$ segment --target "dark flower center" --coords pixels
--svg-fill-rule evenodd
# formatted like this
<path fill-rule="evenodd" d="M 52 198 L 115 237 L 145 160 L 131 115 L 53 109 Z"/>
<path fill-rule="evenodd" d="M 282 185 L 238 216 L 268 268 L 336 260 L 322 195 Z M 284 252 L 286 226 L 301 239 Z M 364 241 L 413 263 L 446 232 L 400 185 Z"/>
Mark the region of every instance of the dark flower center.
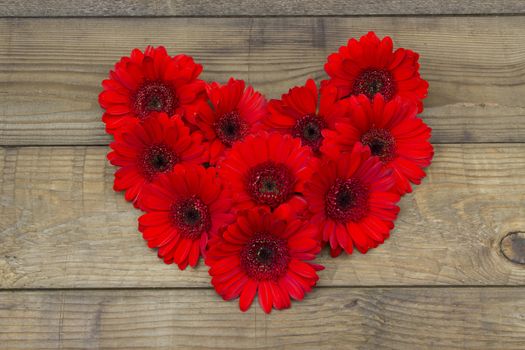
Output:
<path fill-rule="evenodd" d="M 382 69 L 366 69 L 358 75 L 354 82 L 352 90 L 352 95 L 365 94 L 370 100 L 379 92 L 387 102 L 394 96 L 396 91 L 395 82 L 392 75 L 389 71 Z"/>
<path fill-rule="evenodd" d="M 155 144 L 157 145 L 152 145 L 145 149 L 138 158 L 138 166 L 145 178 L 150 182 L 156 174 L 168 172 L 172 170 L 174 166 L 179 160 L 177 156 L 170 147 L 164 144 Z"/>
<path fill-rule="evenodd" d="M 368 212 L 368 202 L 369 192 L 368 188 L 359 181 L 355 179 L 340 179 L 338 178 L 326 193 L 325 202 L 325 211 L 327 216 L 333 220 L 344 223 L 351 221 L 356 222 L 363 218 Z"/>
<path fill-rule="evenodd" d="M 241 266 L 245 272 L 249 277 L 259 281 L 264 280 L 277 280 L 286 274 L 287 269 L 290 258 L 289 251 L 285 240 L 267 233 L 258 233 L 254 235 L 242 249 L 240 254 L 241 262 Z"/>
<path fill-rule="evenodd" d="M 133 101 L 134 101 L 133 106 L 134 113 L 142 119 L 148 117 L 151 112 L 165 112 L 170 116 L 174 114 L 178 103 L 174 90 L 171 86 L 158 81 L 145 81 L 139 88 L 135 94 Z"/>
<path fill-rule="evenodd" d="M 171 209 L 173 223 L 178 230 L 182 238 L 194 240 L 200 239 L 203 232 L 209 231 L 211 224 L 211 218 L 209 212 L 208 206 L 201 201 L 198 197 L 194 196 L 191 197 L 174 204 Z"/>
<path fill-rule="evenodd" d="M 395 158 L 395 140 L 389 130 L 373 128 L 362 135 L 361 139 L 361 143 L 369 147 L 371 151 L 372 155 L 379 156 L 382 162 L 387 162 Z"/>
<path fill-rule="evenodd" d="M 294 178 L 291 172 L 287 166 L 283 164 L 279 164 L 272 161 L 266 161 L 268 162 L 261 163 L 251 168 L 247 174 L 246 181 L 247 191 L 255 202 L 262 205 L 267 205 L 274 208 L 286 201 L 292 193 L 294 181 Z"/>
<path fill-rule="evenodd" d="M 313 151 L 318 152 L 323 139 L 322 130 L 326 128 L 327 125 L 323 118 L 317 115 L 306 115 L 298 119 L 292 130 L 292 135 L 301 139 L 303 145 L 306 145 L 311 147 Z"/>
<path fill-rule="evenodd" d="M 236 141 L 240 141 L 248 134 L 249 128 L 247 123 L 241 117 L 237 111 L 233 111 L 220 116 L 217 120 L 214 125 L 215 131 L 217 136 L 222 143 L 228 147 L 231 147 Z"/>

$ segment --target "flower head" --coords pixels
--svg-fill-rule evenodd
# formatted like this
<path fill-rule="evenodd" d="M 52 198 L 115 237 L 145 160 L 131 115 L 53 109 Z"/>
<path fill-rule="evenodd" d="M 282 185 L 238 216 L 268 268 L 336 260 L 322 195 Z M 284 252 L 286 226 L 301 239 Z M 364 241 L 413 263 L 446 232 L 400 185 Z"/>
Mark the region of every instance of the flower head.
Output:
<path fill-rule="evenodd" d="M 114 150 L 107 155 L 111 164 L 121 167 L 115 172 L 114 190 L 119 191 L 125 191 L 126 200 L 131 201 L 140 209 L 142 196 L 146 186 L 156 179 L 159 175 L 171 172 L 176 164 L 183 163 L 189 163 L 200 164 L 206 160 L 206 152 L 201 142 L 202 136 L 198 133 L 191 133 L 178 116 L 170 118 L 165 113 L 156 113 L 142 123 L 138 124 L 122 134 L 116 135 L 116 140 L 109 145 Z"/>
<path fill-rule="evenodd" d="M 181 269 L 185 269 L 188 264 L 193 267 L 197 264 L 200 256 L 205 254 L 208 241 L 211 237 L 217 235 L 219 230 L 234 221 L 231 197 L 218 178 L 215 169 L 211 167 L 207 169 L 201 166 L 193 165 L 176 165 L 173 172 L 156 180 L 149 188 L 143 199 L 143 209 L 147 212 L 139 218 L 139 229 L 142 233 L 150 248 L 158 248 L 158 255 L 168 264 L 175 262 Z"/>
<path fill-rule="evenodd" d="M 198 77 L 202 70 L 202 66 L 195 63 L 191 57 L 184 55 L 170 57 L 163 46 L 156 48 L 148 46 L 144 52 L 134 49 L 129 57 L 123 57 L 110 72 L 110 77 L 102 82 L 103 90 L 99 96 L 100 106 L 105 109 L 103 120 L 106 124 L 106 131 L 111 134 L 124 130 L 135 124 L 148 118 L 152 113 L 159 112 L 166 113 L 170 117 L 175 114 L 183 116 L 193 109 L 203 92 L 204 84 Z"/>
<path fill-rule="evenodd" d="M 422 101 L 427 95 L 428 83 L 420 77 L 419 71 L 418 54 L 408 49 L 399 48 L 393 51 L 392 39 L 387 36 L 380 40 L 373 31 L 361 37 L 359 41 L 353 38 L 349 40 L 347 45 L 340 47 L 339 51 L 330 55 L 325 66 L 326 73 L 330 76 L 330 80 L 324 82 L 323 84 L 337 87 L 339 99 L 362 94 L 372 100 L 377 93 L 382 95 L 385 100 L 389 101 L 398 96 L 411 100 L 417 105 L 420 113 L 423 109 Z"/>
<path fill-rule="evenodd" d="M 394 188 L 400 195 L 412 191 L 411 183 L 420 184 L 422 178 L 426 175 L 422 168 L 430 165 L 433 154 L 433 148 L 429 141 L 431 134 L 431 130 L 417 115 L 417 107 L 409 101 L 399 98 L 386 102 L 382 95 L 376 95 L 372 103 L 364 94 L 344 101 L 349 104 L 350 116 L 347 122 L 337 124 L 336 131 L 327 130 L 324 134 L 325 138 L 321 151 L 331 158 L 338 158 L 340 153 L 349 153 L 355 144 L 359 142 L 370 148 L 372 155 L 378 156 L 386 168 L 391 169 L 395 182 Z"/>
<path fill-rule="evenodd" d="M 226 85 L 221 85 L 215 82 L 207 85 L 207 93 L 210 103 L 202 102 L 194 118 L 194 122 L 203 133 L 206 139 L 209 143 L 210 151 L 210 159 L 211 163 L 216 163 L 218 159 L 224 155 L 225 150 L 230 148 L 236 142 L 242 141 L 245 137 L 256 132 L 259 126 L 259 122 L 268 115 L 265 98 L 258 92 L 254 91 L 251 86 L 246 87 L 244 81 L 231 78 Z"/>
<path fill-rule="evenodd" d="M 398 194 L 390 190 L 394 182 L 391 172 L 383 167 L 378 157 L 371 156 L 370 150 L 357 142 L 350 153 L 342 155 L 335 160 L 327 159 L 323 160 L 316 175 L 306 183 L 304 193 L 309 208 L 312 213 L 311 222 L 317 226 L 323 241 L 329 242 L 332 256 L 338 256 L 343 249 L 348 253 L 352 253 L 354 246 L 363 253 L 381 243 L 388 237 L 399 209 L 396 204 L 400 198 Z"/>
<path fill-rule="evenodd" d="M 322 269 L 322 266 L 312 264 L 305 261 L 313 260 L 320 250 L 320 242 L 315 238 L 316 232 L 315 228 L 300 220 L 286 220 L 278 211 L 273 213 L 266 209 L 260 208 L 253 208 L 239 214 L 235 223 L 231 225 L 220 235 L 210 242 L 210 249 L 206 258 L 206 263 L 210 268 L 209 273 L 212 277 L 212 283 L 217 292 L 227 301 L 239 297 L 239 303 L 241 311 L 246 311 L 250 306 L 256 294 L 261 306 L 266 313 L 270 312 L 272 308 L 281 309 L 291 307 L 291 298 L 301 301 L 306 293 L 311 291 L 318 279 L 316 271 Z"/>
<path fill-rule="evenodd" d="M 309 79 L 304 86 L 298 86 L 291 89 L 287 94 L 283 94 L 280 100 L 271 100 L 269 104 L 270 115 L 264 122 L 270 130 L 292 135 L 294 137 L 300 138 L 303 146 L 309 146 L 317 155 L 323 139 L 322 131 L 326 129 L 334 129 L 336 121 L 344 120 L 346 112 L 343 104 L 337 103 L 337 90 L 333 87 L 328 87 L 320 91 L 320 99 L 317 87 L 313 79 Z"/>
<path fill-rule="evenodd" d="M 282 205 L 290 206 L 298 209 L 303 206 L 304 202 L 298 195 L 302 190 L 305 181 L 311 176 L 313 170 L 312 155 L 310 148 L 301 145 L 300 139 L 295 139 L 288 135 L 261 133 L 255 136 L 248 136 L 244 141 L 235 144 L 224 159 L 219 165 L 219 174 L 225 181 L 229 183 L 238 209 L 244 209 L 259 206 L 264 206 L 274 209 Z"/>

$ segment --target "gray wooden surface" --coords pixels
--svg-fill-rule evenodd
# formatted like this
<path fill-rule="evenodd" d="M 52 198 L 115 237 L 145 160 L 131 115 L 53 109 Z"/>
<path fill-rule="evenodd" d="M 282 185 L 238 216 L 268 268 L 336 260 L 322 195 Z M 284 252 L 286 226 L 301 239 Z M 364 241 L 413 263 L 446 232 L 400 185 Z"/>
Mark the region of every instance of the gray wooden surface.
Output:
<path fill-rule="evenodd" d="M 358 16 L 385 15 L 456 15 L 521 14 L 525 13 L 525 5 L 522 0 L 413 0 L 285 0 L 151 0 L 147 1 L 135 0 L 116 0 L 112 1 L 90 0 L 1 0 L 0 16 L 15 17 L 108 16 L 208 16 L 212 17 L 233 16 Z"/>
<path fill-rule="evenodd" d="M 497 349 L 522 350 L 525 331 L 522 311 L 525 305 L 521 289 L 510 288 L 318 288 L 303 302 L 288 310 L 265 315 L 260 308 L 252 308 L 246 313 L 240 313 L 233 304 L 227 304 L 209 290 L 158 290 L 34 291 L 0 292 L 0 326 L 4 345 L 9 349 L 36 347 L 44 349 L 83 349 L 90 348 L 113 349 L 252 349 L 323 350 L 344 349 L 438 349 L 445 350 L 474 349 Z"/>
<path fill-rule="evenodd" d="M 0 0 L 0 249 L 0 349 L 108 348 L 197 349 L 525 349 L 525 22 L 523 1 L 296 1 L 218 1 L 58 0 L 36 1 Z M 423 77 L 431 83 L 423 117 L 433 129 L 436 156 L 423 184 L 402 199 L 400 216 L 388 242 L 369 253 L 331 259 L 324 252 L 318 260 L 328 268 L 320 273 L 320 287 L 289 310 L 265 315 L 256 304 L 243 315 L 235 302 L 223 302 L 210 287 L 206 267 L 185 271 L 163 264 L 145 244 L 136 228 L 137 211 L 111 188 L 113 169 L 105 159 L 110 139 L 103 131 L 97 99 L 101 82 L 115 61 L 135 47 L 164 44 L 171 53 L 186 52 L 205 65 L 204 79 L 223 81 L 232 76 L 246 80 L 269 97 L 276 97 L 307 78 L 322 79 L 325 57 L 353 36 L 359 36 L 370 30 L 393 37 L 395 44 L 420 51 Z"/>

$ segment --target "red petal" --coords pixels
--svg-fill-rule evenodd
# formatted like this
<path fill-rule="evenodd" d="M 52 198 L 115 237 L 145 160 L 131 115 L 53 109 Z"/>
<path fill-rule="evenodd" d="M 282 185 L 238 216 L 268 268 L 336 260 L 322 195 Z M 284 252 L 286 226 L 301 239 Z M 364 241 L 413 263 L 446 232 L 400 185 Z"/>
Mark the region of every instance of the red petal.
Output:
<path fill-rule="evenodd" d="M 258 298 L 260 306 L 263 308 L 264 312 L 268 314 L 269 313 L 271 312 L 273 302 L 272 301 L 272 296 L 270 288 L 271 287 L 267 284 L 271 282 L 268 282 L 264 281 L 259 283 L 258 294 Z"/>
<path fill-rule="evenodd" d="M 241 293 L 239 301 L 240 310 L 244 312 L 248 310 L 256 294 L 257 290 L 257 282 L 254 282 L 256 281 L 250 279 L 245 285 L 244 288 Z"/>

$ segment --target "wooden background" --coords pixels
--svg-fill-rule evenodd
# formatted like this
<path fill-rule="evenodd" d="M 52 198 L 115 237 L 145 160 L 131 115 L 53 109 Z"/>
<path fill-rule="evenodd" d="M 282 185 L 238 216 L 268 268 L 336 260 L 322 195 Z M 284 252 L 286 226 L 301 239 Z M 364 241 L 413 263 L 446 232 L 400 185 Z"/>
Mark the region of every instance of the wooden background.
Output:
<path fill-rule="evenodd" d="M 0 0 L 0 349 L 43 348 L 324 349 L 525 349 L 525 2 L 518 0 L 465 1 L 325 0 L 320 1 L 132 0 L 104 1 L 98 0 Z M 205 65 L 204 79 L 224 81 L 231 76 L 246 80 L 272 99 L 309 77 L 322 80 L 325 57 L 353 36 L 360 36 L 369 30 L 393 37 L 396 45 L 414 49 L 421 53 L 421 74 L 431 83 L 423 117 L 432 128 L 436 154 L 423 185 L 401 200 L 401 213 L 391 239 L 372 252 L 330 259 L 325 252 L 320 260 L 328 268 L 321 273 L 320 287 L 289 310 L 265 315 L 258 306 L 242 314 L 235 303 L 223 302 L 210 287 L 206 267 L 181 272 L 174 266 L 164 265 L 145 244 L 136 229 L 137 211 L 112 189 L 113 168 L 104 160 L 110 139 L 104 132 L 97 100 L 101 82 L 115 61 L 135 47 L 164 44 L 171 53 L 186 52 Z"/>

